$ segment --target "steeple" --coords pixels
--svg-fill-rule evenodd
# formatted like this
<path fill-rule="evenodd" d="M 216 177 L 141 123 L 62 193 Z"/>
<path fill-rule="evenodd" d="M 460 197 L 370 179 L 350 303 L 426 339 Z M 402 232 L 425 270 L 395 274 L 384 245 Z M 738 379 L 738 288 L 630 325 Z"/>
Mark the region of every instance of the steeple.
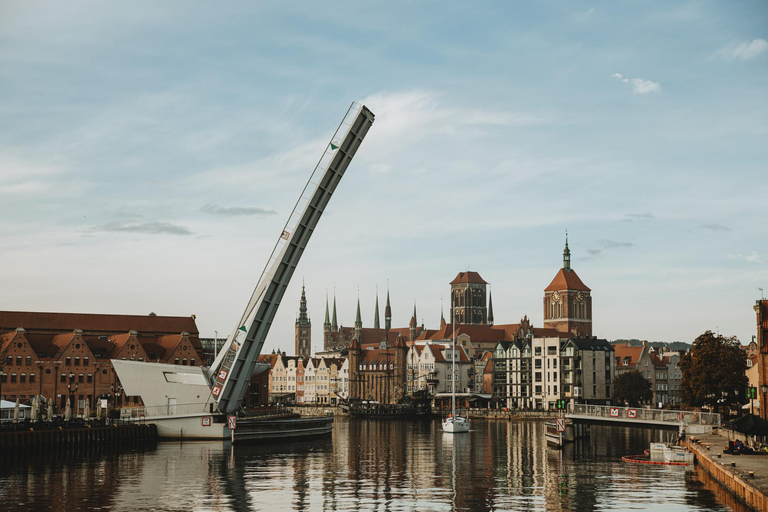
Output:
<path fill-rule="evenodd" d="M 567 230 L 566 232 L 566 236 L 565 247 L 563 253 L 563 269 L 567 271 L 568 272 L 570 272 L 570 251 L 568 245 L 568 241 Z"/>
<path fill-rule="evenodd" d="M 302 282 L 302 292 L 300 302 L 300 308 L 299 315 L 296 322 L 296 325 L 304 326 L 309 325 L 309 321 L 307 313 L 307 303 L 305 291 L 305 286 Z"/>
<path fill-rule="evenodd" d="M 376 329 L 380 329 L 379 314 L 378 292 L 376 289 L 375 310 L 374 323 L 373 328 Z"/>
<path fill-rule="evenodd" d="M 336 332 L 338 331 L 337 316 L 336 298 L 335 295 L 335 287 L 334 290 L 334 294 L 333 309 L 331 327 L 332 331 Z"/>
<path fill-rule="evenodd" d="M 417 322 L 416 305 L 414 301 L 414 308 L 413 315 L 409 323 L 409 337 L 410 341 L 414 341 L 416 337 L 417 326 Z"/>
<path fill-rule="evenodd" d="M 389 284 L 388 282 L 387 287 L 387 296 L 385 310 L 385 330 L 388 332 L 391 328 L 391 320 L 392 316 L 390 303 Z"/>
<path fill-rule="evenodd" d="M 489 303 L 488 322 L 490 326 L 493 326 L 494 324 L 493 310 L 492 303 L 492 294 L 490 290 L 489 291 Z"/>
<path fill-rule="evenodd" d="M 324 329 L 329 331 L 330 327 L 329 304 L 328 297 L 328 293 L 326 293 L 326 310 L 325 314 Z"/>
<path fill-rule="evenodd" d="M 357 339 L 359 343 L 362 343 L 362 322 L 361 315 L 360 300 L 358 295 L 356 319 L 354 326 L 355 335 L 355 339 Z"/>
<path fill-rule="evenodd" d="M 441 296 L 441 316 L 440 327 L 444 327 L 446 324 L 444 317 L 444 313 L 443 300 Z"/>

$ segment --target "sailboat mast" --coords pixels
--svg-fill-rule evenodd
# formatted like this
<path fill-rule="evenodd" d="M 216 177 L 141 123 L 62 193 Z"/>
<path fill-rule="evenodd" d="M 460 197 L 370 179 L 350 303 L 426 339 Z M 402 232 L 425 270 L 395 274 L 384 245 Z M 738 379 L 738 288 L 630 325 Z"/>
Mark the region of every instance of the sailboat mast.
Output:
<path fill-rule="evenodd" d="M 455 323 L 455 310 L 454 312 L 452 322 L 452 385 L 452 416 L 455 420 L 456 416 L 456 382 L 455 359 L 455 346 L 456 342 Z"/>

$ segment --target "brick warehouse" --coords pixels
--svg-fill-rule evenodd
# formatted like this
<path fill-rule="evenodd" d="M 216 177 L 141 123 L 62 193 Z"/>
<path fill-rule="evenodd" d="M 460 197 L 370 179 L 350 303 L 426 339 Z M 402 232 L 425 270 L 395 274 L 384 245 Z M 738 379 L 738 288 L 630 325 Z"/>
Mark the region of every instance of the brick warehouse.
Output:
<path fill-rule="evenodd" d="M 110 398 L 110 408 L 137 402 L 134 398 L 124 396 L 109 359 L 119 359 L 199 366 L 203 363 L 201 356 L 202 349 L 194 317 L 168 317 L 154 315 L 120 315 L 0 311 L 0 398 L 28 403 L 35 394 L 52 401 L 56 414 L 63 411 L 68 397 L 75 413 L 81 413 L 88 399 L 93 411 L 95 398 Z"/>

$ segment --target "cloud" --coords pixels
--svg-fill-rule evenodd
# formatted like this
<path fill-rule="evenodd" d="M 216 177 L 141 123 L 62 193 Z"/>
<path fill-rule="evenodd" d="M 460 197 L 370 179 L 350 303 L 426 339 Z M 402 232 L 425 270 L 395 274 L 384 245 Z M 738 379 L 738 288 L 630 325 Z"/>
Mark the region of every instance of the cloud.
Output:
<path fill-rule="evenodd" d="M 752 251 L 749 255 L 737 254 L 733 255 L 731 254 L 727 255 L 728 258 L 736 260 L 741 260 L 746 261 L 752 263 L 763 263 L 756 251 Z"/>
<path fill-rule="evenodd" d="M 636 247 L 636 244 L 628 242 L 619 242 L 611 240 L 598 240 L 597 244 L 604 249 L 620 249 Z"/>
<path fill-rule="evenodd" d="M 131 233 L 154 234 L 187 235 L 191 235 L 194 233 L 183 226 L 179 226 L 171 223 L 163 222 L 149 222 L 137 224 L 130 224 L 126 223 L 112 222 L 90 228 L 86 232 L 126 232 Z"/>
<path fill-rule="evenodd" d="M 213 204 L 206 204 L 201 209 L 202 212 L 212 215 L 232 217 L 235 216 L 246 216 L 269 215 L 273 215 L 277 213 L 275 209 L 268 209 L 257 207 L 224 207 Z"/>
<path fill-rule="evenodd" d="M 712 224 L 708 224 L 701 226 L 704 228 L 714 232 L 728 232 L 732 230 L 728 227 L 721 224 L 713 223 Z"/>
<path fill-rule="evenodd" d="M 622 220 L 626 222 L 630 222 L 648 220 L 654 219 L 656 217 L 652 213 L 648 212 L 643 213 L 631 213 L 625 214 Z"/>
<path fill-rule="evenodd" d="M 660 83 L 649 80 L 645 80 L 641 78 L 625 78 L 619 73 L 613 73 L 611 77 L 623 83 L 626 83 L 631 85 L 635 94 L 639 94 L 641 95 L 649 93 L 658 93 L 661 87 Z"/>
<path fill-rule="evenodd" d="M 712 57 L 730 60 L 750 60 L 768 52 L 768 41 L 761 39 L 754 39 L 752 42 L 739 44 L 734 43 L 730 43 L 721 48 L 714 53 Z"/>

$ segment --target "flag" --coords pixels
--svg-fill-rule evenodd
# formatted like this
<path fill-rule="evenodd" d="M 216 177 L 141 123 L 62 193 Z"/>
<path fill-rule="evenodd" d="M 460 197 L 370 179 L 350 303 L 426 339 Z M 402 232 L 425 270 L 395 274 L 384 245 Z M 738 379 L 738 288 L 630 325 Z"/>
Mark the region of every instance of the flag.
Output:
<path fill-rule="evenodd" d="M 240 330 L 247 333 L 247 330 L 245 326 L 242 326 L 238 329 Z"/>

